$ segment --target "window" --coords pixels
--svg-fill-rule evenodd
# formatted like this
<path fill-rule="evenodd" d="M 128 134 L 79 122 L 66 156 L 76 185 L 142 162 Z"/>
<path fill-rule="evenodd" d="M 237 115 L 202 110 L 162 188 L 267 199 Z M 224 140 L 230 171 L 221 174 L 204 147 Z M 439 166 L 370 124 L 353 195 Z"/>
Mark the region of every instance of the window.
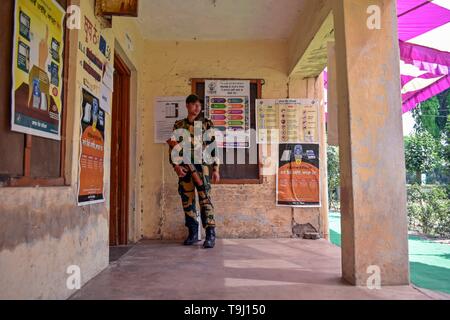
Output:
<path fill-rule="evenodd" d="M 250 164 L 250 156 L 249 155 L 250 149 L 245 149 L 246 164 L 236 164 L 238 156 L 236 151 L 234 155 L 234 162 L 227 164 L 225 154 L 223 157 L 223 162 L 220 168 L 222 180 L 221 184 L 258 184 L 262 183 L 261 169 L 260 164 Z M 260 99 L 262 95 L 262 88 L 263 80 L 250 80 L 251 129 L 256 129 L 256 109 L 255 107 L 256 99 Z M 192 79 L 192 92 L 198 95 L 203 101 L 205 97 L 205 79 Z M 256 141 L 255 130 L 252 131 L 251 144 L 255 147 L 259 155 L 259 146 L 257 146 Z"/>
<path fill-rule="evenodd" d="M 62 141 L 56 141 L 14 132 L 11 131 L 11 76 L 14 17 L 14 1 L 4 1 L 0 7 L 0 42 L 3 46 L 0 55 L 0 97 L 0 187 L 60 186 L 65 184 L 64 178 L 65 128 L 65 109 L 66 103 L 63 103 L 62 128 Z M 67 55 L 68 41 L 66 40 L 64 56 L 66 60 L 64 74 L 67 75 Z M 57 0 L 66 9 L 67 0 Z"/>

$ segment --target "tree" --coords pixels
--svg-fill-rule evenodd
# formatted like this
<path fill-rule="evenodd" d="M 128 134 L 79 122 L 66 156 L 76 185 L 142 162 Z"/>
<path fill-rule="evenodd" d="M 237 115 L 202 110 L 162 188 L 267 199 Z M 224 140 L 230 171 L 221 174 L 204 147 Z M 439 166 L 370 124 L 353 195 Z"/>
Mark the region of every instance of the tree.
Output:
<path fill-rule="evenodd" d="M 448 135 L 448 127 L 450 116 L 450 90 L 448 90 L 443 93 L 442 93 L 437 96 L 439 103 L 440 107 L 439 108 L 439 115 L 437 119 L 436 118 L 436 123 L 439 128 L 444 134 Z"/>
<path fill-rule="evenodd" d="M 422 132 L 426 131 L 432 135 L 436 139 L 440 139 L 440 131 L 437 125 L 436 120 L 439 114 L 439 102 L 436 96 L 430 99 L 421 103 L 417 108 L 413 109 L 412 114 L 415 121 L 415 125 L 414 127 L 416 132 Z"/>
<path fill-rule="evenodd" d="M 406 167 L 409 172 L 415 173 L 417 183 L 421 183 L 421 174 L 432 170 L 439 165 L 441 157 L 440 156 L 440 149 L 439 144 L 433 136 L 427 131 L 420 131 L 405 139 L 405 153 Z"/>
<path fill-rule="evenodd" d="M 443 165 L 443 170 L 447 177 L 450 176 L 450 114 L 448 117 L 448 121 L 447 121 L 444 145 L 442 149 L 442 156 L 444 164 Z M 450 187 L 448 184 L 447 187 L 450 193 Z"/>
<path fill-rule="evenodd" d="M 450 89 L 422 103 L 411 112 L 416 122 L 415 127 L 415 133 L 422 133 L 427 132 L 434 138 L 436 150 L 440 159 L 433 168 L 435 172 L 428 172 L 438 183 L 448 184 L 448 176 L 450 172 Z"/>
<path fill-rule="evenodd" d="M 415 121 L 415 128 L 416 132 L 428 131 L 436 140 L 441 140 L 443 136 L 448 134 L 447 125 L 450 112 L 450 90 L 448 90 L 420 104 L 417 108 L 413 109 L 412 114 Z"/>
<path fill-rule="evenodd" d="M 338 208 L 339 204 L 339 199 L 340 177 L 339 151 L 339 147 L 328 146 L 327 155 L 328 159 L 327 163 L 328 167 L 328 182 L 329 198 L 330 208 Z"/>

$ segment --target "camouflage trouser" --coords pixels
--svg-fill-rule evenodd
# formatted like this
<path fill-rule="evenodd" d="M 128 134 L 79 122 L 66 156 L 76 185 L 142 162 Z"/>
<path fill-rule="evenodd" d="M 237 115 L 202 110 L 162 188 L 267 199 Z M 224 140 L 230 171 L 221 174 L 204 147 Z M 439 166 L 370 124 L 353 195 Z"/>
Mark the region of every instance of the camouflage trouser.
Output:
<path fill-rule="evenodd" d="M 196 204 L 195 189 L 198 192 L 201 214 L 202 223 L 204 228 L 215 227 L 214 209 L 210 199 L 210 193 L 211 189 L 209 173 L 209 167 L 206 166 L 196 165 L 197 170 L 203 181 L 204 181 L 203 186 L 196 185 L 192 177 L 191 173 L 189 173 L 183 178 L 179 178 L 179 188 L 178 190 L 182 200 L 186 224 L 187 227 L 198 225 L 197 216 Z"/>

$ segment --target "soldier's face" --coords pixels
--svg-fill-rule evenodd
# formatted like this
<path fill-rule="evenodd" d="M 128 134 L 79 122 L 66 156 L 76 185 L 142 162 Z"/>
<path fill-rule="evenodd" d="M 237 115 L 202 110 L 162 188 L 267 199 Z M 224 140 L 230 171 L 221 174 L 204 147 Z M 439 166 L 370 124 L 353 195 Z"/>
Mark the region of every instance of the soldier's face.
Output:
<path fill-rule="evenodd" d="M 197 103 L 191 103 L 187 105 L 188 112 L 190 116 L 194 117 L 198 117 L 201 111 L 201 103 L 199 102 L 195 102 Z"/>

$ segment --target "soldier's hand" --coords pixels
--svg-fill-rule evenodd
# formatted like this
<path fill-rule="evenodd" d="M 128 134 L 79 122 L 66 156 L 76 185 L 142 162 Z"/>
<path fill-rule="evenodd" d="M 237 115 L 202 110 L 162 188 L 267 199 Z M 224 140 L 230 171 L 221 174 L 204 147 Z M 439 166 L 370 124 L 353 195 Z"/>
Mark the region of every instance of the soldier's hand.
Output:
<path fill-rule="evenodd" d="M 220 182 L 220 173 L 218 171 L 214 171 L 212 174 L 212 180 L 214 184 L 215 184 Z"/>
<path fill-rule="evenodd" d="M 187 169 L 181 166 L 178 165 L 174 167 L 174 169 L 179 178 L 183 178 L 185 177 L 187 173 Z"/>

